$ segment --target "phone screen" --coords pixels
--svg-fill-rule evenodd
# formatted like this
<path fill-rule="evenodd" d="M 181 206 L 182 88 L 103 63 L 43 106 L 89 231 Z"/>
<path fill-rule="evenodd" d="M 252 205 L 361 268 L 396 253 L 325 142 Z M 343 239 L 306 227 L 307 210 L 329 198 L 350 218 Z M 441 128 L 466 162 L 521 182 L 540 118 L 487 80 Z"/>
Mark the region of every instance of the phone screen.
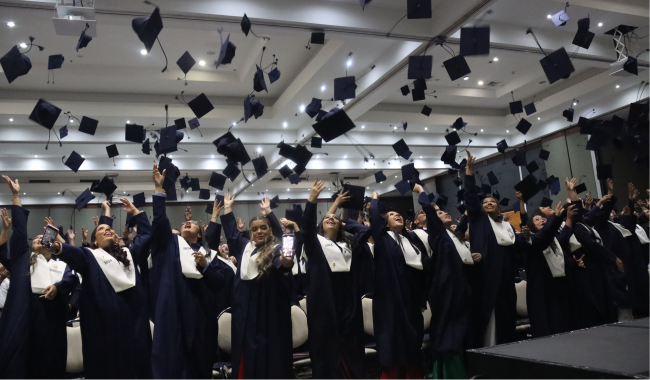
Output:
<path fill-rule="evenodd" d="M 284 234 L 282 240 L 283 244 L 282 249 L 285 256 L 290 257 L 292 256 L 293 246 L 294 240 L 294 236 L 290 234 Z"/>
<path fill-rule="evenodd" d="M 48 225 L 46 228 L 42 238 L 42 244 L 47 247 L 49 247 L 52 245 L 58 234 L 58 229 L 52 226 Z"/>

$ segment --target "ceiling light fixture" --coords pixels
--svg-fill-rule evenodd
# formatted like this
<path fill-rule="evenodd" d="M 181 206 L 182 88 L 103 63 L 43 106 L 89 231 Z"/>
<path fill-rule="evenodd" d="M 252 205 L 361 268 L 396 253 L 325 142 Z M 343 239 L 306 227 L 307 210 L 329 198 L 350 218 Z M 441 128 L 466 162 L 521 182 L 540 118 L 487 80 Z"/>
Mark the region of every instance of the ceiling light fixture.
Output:
<path fill-rule="evenodd" d="M 15 25 L 15 23 L 11 21 L 9 21 L 8 23 L 7 21 L 7 26 L 12 27 L 16 26 Z"/>
<path fill-rule="evenodd" d="M 428 129 L 428 127 L 425 127 L 424 130 L 427 131 Z"/>
<path fill-rule="evenodd" d="M 466 76 L 462 79 L 464 80 L 468 80 L 469 78 L 470 77 Z"/>
<path fill-rule="evenodd" d="M 494 57 L 493 60 L 495 62 L 499 61 L 499 58 L 498 57 Z"/>
<path fill-rule="evenodd" d="M 362 125 L 361 128 L 364 129 L 365 127 L 365 125 Z"/>
<path fill-rule="evenodd" d="M 140 51 L 141 55 L 147 55 L 147 50 L 145 49 L 143 49 Z"/>
<path fill-rule="evenodd" d="M 507 133 L 509 133 L 509 130 L 506 130 Z"/>
<path fill-rule="evenodd" d="M 485 130 L 482 129 L 479 131 L 483 132 Z"/>
<path fill-rule="evenodd" d="M 301 105 L 300 108 L 300 112 L 304 112 L 305 110 L 305 105 Z"/>
<path fill-rule="evenodd" d="M 536 119 L 541 120 L 541 118 L 539 117 Z"/>
<path fill-rule="evenodd" d="M 349 59 L 346 63 L 346 67 L 350 67 L 352 64 L 352 59 Z"/>
<path fill-rule="evenodd" d="M 9 118 L 9 121 L 12 122 L 15 120 L 13 118 Z"/>
<path fill-rule="evenodd" d="M 478 81 L 478 85 L 481 86 L 485 83 L 482 81 Z"/>
<path fill-rule="evenodd" d="M 324 92 L 326 89 L 326 85 L 322 85 L 321 88 L 321 92 Z"/>
<path fill-rule="evenodd" d="M 616 85 L 617 90 L 619 87 L 620 89 L 620 85 Z"/>
<path fill-rule="evenodd" d="M 257 150 L 257 152 L 262 152 L 262 148 L 260 147 L 258 147 Z"/>
<path fill-rule="evenodd" d="M 38 158 L 38 155 L 33 156 L 36 158 Z"/>
<path fill-rule="evenodd" d="M 551 19 L 552 17 L 552 15 L 548 14 L 547 17 L 547 19 Z"/>
<path fill-rule="evenodd" d="M 283 126 L 285 129 L 288 125 L 288 123 L 286 122 L 285 123 L 284 121 Z"/>
<path fill-rule="evenodd" d="M 598 27 L 602 27 L 603 25 L 603 24 L 601 21 L 599 24 L 598 22 Z"/>
<path fill-rule="evenodd" d="M 126 123 L 129 124 L 130 124 L 130 120 L 127 120 Z"/>
<path fill-rule="evenodd" d="M 200 66 L 205 66 L 206 62 L 204 60 L 200 60 L 199 63 Z"/>
<path fill-rule="evenodd" d="M 20 47 L 23 48 L 27 48 L 27 43 L 26 45 L 23 41 L 23 43 L 20 43 Z"/>

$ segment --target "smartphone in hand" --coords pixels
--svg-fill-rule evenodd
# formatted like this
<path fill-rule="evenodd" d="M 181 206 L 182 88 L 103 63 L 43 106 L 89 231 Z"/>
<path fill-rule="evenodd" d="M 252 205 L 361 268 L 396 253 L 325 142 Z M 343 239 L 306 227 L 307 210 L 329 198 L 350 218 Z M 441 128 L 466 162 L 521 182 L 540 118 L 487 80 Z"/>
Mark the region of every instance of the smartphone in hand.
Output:
<path fill-rule="evenodd" d="M 293 253 L 294 235 L 290 234 L 284 234 L 282 238 L 282 248 L 283 254 L 287 257 L 292 257 Z"/>
<path fill-rule="evenodd" d="M 50 225 L 46 225 L 45 231 L 42 237 L 42 244 L 47 247 L 51 247 L 59 233 L 58 229 Z"/>

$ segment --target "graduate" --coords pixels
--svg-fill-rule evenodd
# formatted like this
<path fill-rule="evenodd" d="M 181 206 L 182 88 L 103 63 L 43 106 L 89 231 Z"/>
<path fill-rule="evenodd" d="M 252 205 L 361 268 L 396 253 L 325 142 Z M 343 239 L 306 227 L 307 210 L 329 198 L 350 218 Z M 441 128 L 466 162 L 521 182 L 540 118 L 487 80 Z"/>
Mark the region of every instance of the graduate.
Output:
<path fill-rule="evenodd" d="M 42 244 L 42 234 L 34 238 L 30 247 L 27 237 L 27 224 L 29 212 L 23 208 L 19 197 L 20 187 L 18 180 L 12 182 L 7 176 L 3 176 L 12 193 L 12 218 L 2 209 L 3 230 L 0 236 L 0 262 L 12 274 L 11 281 L 0 322 L 0 378 L 65 378 L 67 351 L 66 316 L 68 308 L 68 295 L 79 282 L 64 261 L 52 259 L 51 248 Z M 13 231 L 7 248 L 7 235 L 9 226 Z"/>
<path fill-rule="evenodd" d="M 375 272 L 374 263 L 372 237 L 372 231 L 368 223 L 363 223 L 363 214 L 359 213 L 357 220 L 350 218 L 344 224 L 344 231 L 351 234 L 350 240 L 357 243 L 353 245 L 354 273 L 355 286 L 357 290 L 357 294 L 361 297 L 374 292 L 374 276 Z M 364 206 L 369 207 L 370 203 Z"/>
<path fill-rule="evenodd" d="M 422 312 L 426 307 L 426 295 L 423 289 L 425 280 L 422 261 L 422 254 L 410 241 L 404 227 L 404 220 L 400 214 L 389 210 L 384 219 L 379 210 L 378 192 L 373 192 L 370 208 L 371 229 L 374 241 L 375 275 L 376 280 L 373 298 L 373 316 L 374 332 L 378 358 L 382 378 L 422 378 L 422 364 L 421 347 L 423 336 L 423 319 Z"/>
<path fill-rule="evenodd" d="M 167 168 L 161 174 L 154 164 L 153 175 L 155 190 L 153 197 L 153 209 L 154 215 L 151 239 L 151 253 L 153 262 L 151 286 L 157 289 L 154 316 L 155 331 L 152 349 L 153 378 L 211 378 L 216 341 L 215 342 L 216 317 L 214 313 L 214 296 L 210 292 L 223 285 L 224 278 L 218 266 L 210 265 L 206 259 L 207 251 L 202 245 L 203 231 L 197 222 L 189 220 L 182 224 L 178 235 L 174 234 L 166 212 L 165 197 L 163 186 Z"/>
<path fill-rule="evenodd" d="M 253 217 L 249 224 L 251 240 L 247 239 L 238 229 L 232 206 L 235 198 L 226 193 L 224 200 L 225 210 L 221 220 L 230 251 L 236 258 L 238 274 L 235 278 L 232 312 L 232 352 L 233 378 L 293 378 L 292 356 L 291 289 L 287 288 L 285 276 L 291 275 L 293 258 L 285 255 L 277 242 L 282 230 L 277 219 L 271 210 L 269 201 L 266 197 L 261 205 L 267 215 Z"/>
<path fill-rule="evenodd" d="M 471 253 L 470 248 L 451 231 L 452 219 L 449 214 L 432 205 L 421 185 L 415 184 L 413 193 L 419 194 L 418 200 L 425 215 L 427 231 L 427 246 L 431 248 L 431 264 L 428 269 L 429 276 L 431 283 L 428 298 L 432 311 L 429 333 L 434 364 L 432 378 L 468 378 L 464 365 L 464 353 L 469 316 L 471 288 L 470 279 L 481 265 L 481 253 Z"/>
<path fill-rule="evenodd" d="M 364 364 L 363 319 L 361 304 L 362 294 L 358 294 L 355 278 L 356 261 L 353 251 L 352 242 L 345 237 L 342 223 L 335 211 L 343 203 L 351 199 L 342 189 L 328 213 L 317 225 L 317 199 L 325 186 L 323 181 L 317 179 L 311 189 L 303 220 L 302 238 L 308 263 L 307 272 L 312 285 L 307 292 L 308 325 L 310 334 L 310 355 L 314 378 L 365 378 Z"/>
<path fill-rule="evenodd" d="M 513 341 L 515 332 L 516 320 L 516 296 L 514 275 L 516 247 L 514 246 L 516 237 L 514 228 L 507 222 L 503 221 L 497 200 L 492 197 L 487 197 L 480 201 L 473 171 L 474 158 L 467 150 L 467 159 L 466 174 L 464 178 L 465 187 L 464 198 L 467 209 L 470 237 L 470 243 L 472 250 L 482 255 L 483 264 L 479 280 L 484 284 L 473 288 L 471 319 L 470 348 L 495 345 Z"/>

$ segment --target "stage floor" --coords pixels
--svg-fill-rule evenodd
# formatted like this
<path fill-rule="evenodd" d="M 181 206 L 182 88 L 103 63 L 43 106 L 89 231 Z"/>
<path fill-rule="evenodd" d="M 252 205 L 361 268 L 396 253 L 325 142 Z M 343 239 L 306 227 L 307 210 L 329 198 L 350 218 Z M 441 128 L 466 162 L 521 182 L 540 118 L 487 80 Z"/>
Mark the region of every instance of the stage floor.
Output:
<path fill-rule="evenodd" d="M 650 331 L 649 318 L 607 325 L 546 337 L 467 351 L 470 375 L 480 375 L 490 378 L 648 378 L 650 365 L 649 353 Z"/>

